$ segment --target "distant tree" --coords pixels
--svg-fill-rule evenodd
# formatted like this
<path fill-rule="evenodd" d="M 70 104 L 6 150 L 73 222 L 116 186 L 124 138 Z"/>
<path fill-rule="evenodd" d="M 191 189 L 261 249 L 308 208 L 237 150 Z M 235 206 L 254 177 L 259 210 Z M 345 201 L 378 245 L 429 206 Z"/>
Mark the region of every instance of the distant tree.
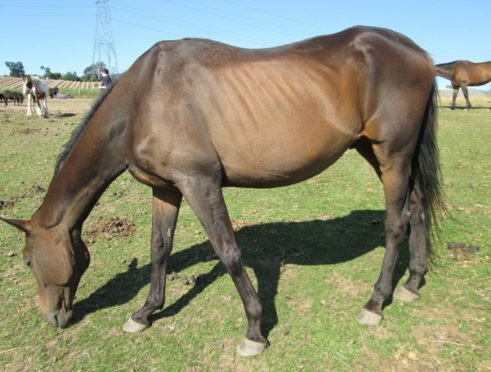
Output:
<path fill-rule="evenodd" d="M 82 80 L 78 77 L 76 72 L 74 71 L 72 72 L 68 72 L 62 76 L 63 81 L 64 80 L 75 81 L 80 81 Z"/>
<path fill-rule="evenodd" d="M 51 69 L 48 67 L 41 66 L 40 69 L 44 71 L 44 73 L 42 77 L 45 79 L 52 79 L 57 80 L 61 79 L 62 75 L 61 73 L 55 72 L 51 72 Z"/>
<path fill-rule="evenodd" d="M 40 69 L 45 72 L 44 73 L 42 77 L 42 78 L 47 79 L 45 78 L 50 78 L 51 74 L 51 71 L 49 67 L 47 67 L 41 66 Z"/>
<path fill-rule="evenodd" d="M 99 80 L 98 71 L 103 68 L 106 68 L 106 65 L 102 62 L 98 62 L 96 63 L 91 65 L 85 68 L 83 72 L 84 74 L 82 77 L 82 81 L 97 81 Z"/>
<path fill-rule="evenodd" d="M 14 62 L 8 61 L 4 63 L 9 69 L 10 71 L 9 76 L 12 77 L 21 77 L 25 75 L 25 72 L 24 67 L 22 62 Z"/>

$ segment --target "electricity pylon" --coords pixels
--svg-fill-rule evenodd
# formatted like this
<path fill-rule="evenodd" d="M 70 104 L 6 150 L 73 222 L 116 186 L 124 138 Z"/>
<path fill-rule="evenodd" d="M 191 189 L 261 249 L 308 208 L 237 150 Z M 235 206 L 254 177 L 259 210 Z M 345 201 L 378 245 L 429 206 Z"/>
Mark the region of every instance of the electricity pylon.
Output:
<path fill-rule="evenodd" d="M 96 26 L 94 42 L 92 65 L 93 67 L 93 74 L 97 76 L 100 65 L 104 64 L 111 74 L 118 74 L 118 68 L 115 44 L 113 39 L 111 23 L 111 18 L 109 0 L 96 0 L 97 11 L 96 18 Z"/>

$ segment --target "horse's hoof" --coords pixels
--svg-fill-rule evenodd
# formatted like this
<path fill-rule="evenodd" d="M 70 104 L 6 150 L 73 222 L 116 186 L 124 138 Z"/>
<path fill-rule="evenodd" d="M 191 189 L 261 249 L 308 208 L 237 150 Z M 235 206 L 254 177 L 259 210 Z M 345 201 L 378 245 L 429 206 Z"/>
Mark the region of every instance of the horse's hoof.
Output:
<path fill-rule="evenodd" d="M 140 323 L 139 323 L 135 321 L 130 317 L 123 326 L 123 331 L 127 333 L 137 333 L 141 332 L 148 327 L 147 325 Z"/>
<path fill-rule="evenodd" d="M 245 357 L 250 356 L 254 356 L 260 354 L 265 350 L 266 344 L 264 343 L 253 341 L 246 338 L 244 338 L 241 343 L 237 346 L 236 350 L 239 355 Z"/>
<path fill-rule="evenodd" d="M 412 302 L 418 300 L 420 296 L 417 294 L 410 291 L 403 286 L 396 288 L 393 294 L 393 298 L 403 302 Z"/>
<path fill-rule="evenodd" d="M 357 318 L 358 323 L 362 325 L 376 325 L 380 323 L 383 317 L 380 315 L 376 313 L 370 311 L 364 308 L 363 308 Z"/>

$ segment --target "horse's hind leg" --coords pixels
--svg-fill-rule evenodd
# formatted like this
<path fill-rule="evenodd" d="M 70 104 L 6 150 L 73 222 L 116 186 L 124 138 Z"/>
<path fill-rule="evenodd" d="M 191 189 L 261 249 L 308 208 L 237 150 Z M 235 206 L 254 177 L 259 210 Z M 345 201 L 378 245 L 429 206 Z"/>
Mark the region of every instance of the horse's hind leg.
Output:
<path fill-rule="evenodd" d="M 170 189 L 163 190 L 154 188 L 153 193 L 152 210 L 153 208 L 152 223 L 151 254 L 151 281 L 149 294 L 145 303 L 138 311 L 133 314 L 123 327 L 125 331 L 130 333 L 139 332 L 149 326 L 149 317 L 155 310 L 163 308 L 165 300 L 165 289 L 168 258 L 171 252 L 173 243 L 173 238 L 182 196 L 178 190 Z"/>
<path fill-rule="evenodd" d="M 382 268 L 378 279 L 375 284 L 373 294 L 358 317 L 359 323 L 370 325 L 379 323 L 382 318 L 382 309 L 385 301 L 389 299 L 392 293 L 392 283 L 395 266 L 400 246 L 404 238 L 409 221 L 408 200 L 409 173 L 410 161 L 405 161 L 402 156 L 396 160 L 391 160 L 384 155 L 380 147 L 374 149 L 380 164 L 381 178 L 383 182 L 386 205 L 386 218 L 385 223 L 386 241 L 386 245 Z M 394 155 L 390 158 L 397 159 Z"/>
<path fill-rule="evenodd" d="M 242 300 L 248 321 L 248 329 L 245 338 L 237 348 L 237 352 L 243 356 L 249 356 L 261 353 L 264 349 L 267 342 L 261 333 L 261 325 L 263 309 L 261 302 L 242 263 L 241 252 L 236 242 L 232 226 L 223 197 L 219 182 L 215 180 L 195 179 L 187 181 L 185 186 L 180 188 L 184 196 L 204 227 L 215 250 L 226 270 L 230 274 Z"/>
<path fill-rule="evenodd" d="M 470 109 L 472 106 L 470 102 L 469 97 L 467 85 L 463 84 L 461 87 L 463 93 L 466 101 L 466 109 Z"/>
<path fill-rule="evenodd" d="M 459 89 L 459 86 L 453 86 L 453 90 L 452 101 L 450 107 L 451 110 L 455 109 L 456 105 L 456 101 Z"/>
<path fill-rule="evenodd" d="M 427 272 L 428 268 L 429 243 L 426 231 L 426 226 L 424 218 L 424 210 L 422 202 L 423 195 L 416 185 L 410 194 L 409 206 L 410 208 L 410 228 L 409 243 L 410 257 L 409 268 L 410 274 L 408 279 L 402 287 L 398 287 L 394 292 L 393 297 L 401 301 L 410 302 L 419 298 L 418 288 L 424 283 L 424 276 Z"/>

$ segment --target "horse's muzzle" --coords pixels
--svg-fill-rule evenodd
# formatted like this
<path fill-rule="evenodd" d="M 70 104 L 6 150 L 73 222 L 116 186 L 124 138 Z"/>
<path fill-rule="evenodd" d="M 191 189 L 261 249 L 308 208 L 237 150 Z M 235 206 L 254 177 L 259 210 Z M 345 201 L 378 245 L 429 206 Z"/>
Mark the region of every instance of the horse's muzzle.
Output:
<path fill-rule="evenodd" d="M 47 322 L 55 327 L 64 328 L 70 319 L 72 315 L 72 311 L 66 312 L 64 313 L 60 311 L 51 311 L 45 315 Z"/>

